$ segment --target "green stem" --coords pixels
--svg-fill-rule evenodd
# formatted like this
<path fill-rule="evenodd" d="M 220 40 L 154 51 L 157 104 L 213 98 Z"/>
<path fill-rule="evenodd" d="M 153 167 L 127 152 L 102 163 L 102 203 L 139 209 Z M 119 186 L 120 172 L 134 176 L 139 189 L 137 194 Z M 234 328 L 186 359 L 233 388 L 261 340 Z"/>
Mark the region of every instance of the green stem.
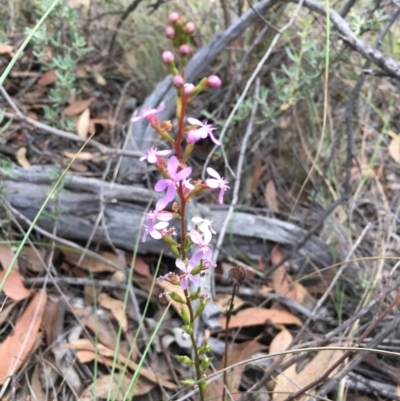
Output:
<path fill-rule="evenodd" d="M 178 193 L 180 201 L 180 211 L 181 233 L 181 258 L 184 262 L 186 258 L 186 226 L 185 222 L 186 218 L 186 201 L 183 189 L 183 185 L 181 181 L 179 184 Z M 181 104 L 181 112 L 178 124 L 178 128 L 177 139 L 175 145 L 176 154 L 179 160 L 181 160 L 181 150 L 183 135 L 183 130 L 184 118 L 188 101 L 189 100 L 182 89 Z M 202 377 L 201 362 L 195 337 L 192 330 L 190 337 L 194 352 L 194 359 L 196 374 L 196 380 L 199 381 Z M 193 325 L 194 321 L 194 314 L 192 304 L 189 298 L 190 294 L 188 289 L 185 290 L 186 303 L 189 312 L 190 324 Z M 200 384 L 199 388 L 200 398 L 201 401 L 205 401 L 204 389 Z"/>
<path fill-rule="evenodd" d="M 199 381 L 202 379 L 202 374 L 200 364 L 200 360 L 196 340 L 194 335 L 191 331 L 190 336 L 194 352 L 194 358 L 196 374 L 196 380 Z M 194 322 L 194 315 L 192 306 L 191 302 L 189 298 L 189 292 L 186 288 L 185 293 L 186 299 L 186 303 L 188 308 L 190 319 L 191 324 L 195 323 Z M 205 401 L 203 386 L 199 385 L 200 400 Z"/>

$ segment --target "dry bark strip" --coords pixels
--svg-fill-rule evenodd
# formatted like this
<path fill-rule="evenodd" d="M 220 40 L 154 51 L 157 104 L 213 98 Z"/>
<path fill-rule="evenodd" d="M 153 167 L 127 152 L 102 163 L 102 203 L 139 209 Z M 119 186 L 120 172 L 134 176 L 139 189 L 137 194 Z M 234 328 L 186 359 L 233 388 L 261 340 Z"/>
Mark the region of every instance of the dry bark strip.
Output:
<path fill-rule="evenodd" d="M 57 220 L 57 236 L 76 241 L 86 242 L 92 232 L 102 206 L 105 202 L 104 224 L 100 224 L 94 235 L 94 243 L 99 243 L 103 246 L 109 245 L 109 237 L 115 247 L 130 250 L 134 248 L 137 236 L 141 234 L 141 222 L 148 203 L 157 199 L 159 195 L 142 187 L 108 183 L 97 179 L 84 177 L 73 173 L 68 173 L 64 181 L 63 188 L 50 202 L 38 225 L 51 233 Z M 242 212 L 236 212 L 230 224 L 230 234 L 226 239 L 220 253 L 220 260 L 228 256 L 235 257 L 241 254 L 258 261 L 261 257 L 268 258 L 273 245 L 279 243 L 287 250 L 305 235 L 306 231 L 293 224 L 279 220 Z M 17 210 L 32 221 L 51 190 L 51 176 L 54 181 L 54 168 L 46 166 L 34 166 L 25 169 L 15 166 L 12 172 L 7 174 L 0 167 L 0 179 L 4 187 L 3 191 L 6 200 Z M 323 267 L 330 265 L 332 261 L 330 248 L 317 237 L 313 236 L 292 260 L 292 265 L 298 268 L 309 261 L 316 266 Z M 227 213 L 227 207 L 215 206 L 207 206 L 196 204 L 197 212 L 212 221 L 218 233 Z M 140 253 L 159 253 L 161 249 L 167 252 L 167 248 L 160 246 L 160 241 L 154 241 L 149 237 L 147 242 L 140 244 Z"/>

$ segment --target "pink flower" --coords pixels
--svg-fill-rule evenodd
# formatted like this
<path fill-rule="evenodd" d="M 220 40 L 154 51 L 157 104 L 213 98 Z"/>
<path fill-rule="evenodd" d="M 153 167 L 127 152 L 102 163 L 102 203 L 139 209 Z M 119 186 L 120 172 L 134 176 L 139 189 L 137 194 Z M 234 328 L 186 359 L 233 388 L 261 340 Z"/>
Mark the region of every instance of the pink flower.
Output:
<path fill-rule="evenodd" d="M 190 232 L 190 237 L 194 244 L 195 244 L 201 249 L 192 256 L 197 258 L 199 257 L 208 260 L 212 258 L 212 252 L 208 245 L 211 240 L 211 236 L 204 236 L 204 239 L 203 237 L 200 233 L 193 229 L 191 229 Z"/>
<path fill-rule="evenodd" d="M 173 218 L 173 214 L 169 212 L 161 211 L 149 211 L 146 215 L 147 226 L 145 226 L 145 231 L 143 235 L 142 242 L 146 242 L 148 233 L 154 238 L 157 239 L 161 239 L 161 234 L 157 230 L 161 229 L 165 229 L 169 223 L 167 223 L 165 226 L 164 223 L 169 221 Z M 156 220 L 160 220 L 163 224 L 159 226 L 159 223 L 154 224 Z M 156 237 L 153 236 L 156 235 Z"/>
<path fill-rule="evenodd" d="M 194 185 L 190 183 L 190 179 L 184 179 L 182 182 L 183 192 L 185 196 L 189 194 L 195 187 Z"/>
<path fill-rule="evenodd" d="M 187 258 L 185 262 L 180 259 L 177 259 L 175 263 L 176 265 L 183 273 L 180 277 L 180 284 L 182 289 L 185 290 L 187 289 L 189 285 L 189 281 L 194 282 L 192 283 L 197 284 L 198 280 L 198 278 L 191 274 L 192 270 L 198 265 L 201 259 L 197 257 L 193 256 L 188 262 Z"/>
<path fill-rule="evenodd" d="M 169 160 L 167 164 L 167 170 L 169 178 L 162 179 L 156 183 L 155 188 L 155 192 L 160 192 L 166 190 L 164 197 L 159 200 L 156 205 L 156 210 L 159 211 L 165 208 L 166 205 L 175 198 L 176 188 L 176 183 L 185 179 L 191 175 L 192 169 L 191 167 L 187 167 L 178 172 L 179 162 L 176 156 L 172 156 Z"/>
<path fill-rule="evenodd" d="M 214 230 L 211 225 L 212 223 L 213 222 L 207 219 L 204 219 L 200 217 L 193 217 L 192 220 L 198 227 L 201 232 L 203 233 L 204 237 L 208 244 L 211 241 L 212 235 L 217 233 Z"/>
<path fill-rule="evenodd" d="M 163 235 L 167 235 L 167 230 L 164 230 L 168 227 L 169 223 L 167 222 L 162 221 L 155 224 L 154 225 L 151 230 L 149 227 L 145 226 L 145 231 L 144 235 L 142 239 L 143 242 L 146 242 L 147 236 L 147 234 L 149 234 L 155 239 L 161 239 Z"/>
<path fill-rule="evenodd" d="M 142 108 L 141 113 L 140 115 L 131 119 L 132 124 L 133 123 L 140 120 L 145 118 L 152 124 L 154 124 L 157 120 L 156 114 L 164 110 L 165 109 L 165 105 L 161 105 L 156 109 L 152 109 L 151 106 L 146 106 Z"/>
<path fill-rule="evenodd" d="M 220 188 L 219 199 L 219 203 L 222 204 L 223 202 L 223 197 L 227 189 L 231 188 L 227 185 L 229 182 L 219 175 L 215 170 L 208 166 L 207 170 L 208 174 L 215 178 L 212 178 L 206 179 L 206 183 L 208 187 L 213 189 Z"/>
<path fill-rule="evenodd" d="M 189 117 L 188 120 L 189 124 L 197 126 L 199 126 L 199 128 L 191 130 L 188 132 L 187 139 L 189 143 L 194 143 L 209 136 L 212 141 L 219 146 L 220 142 L 214 137 L 213 132 L 216 128 L 215 129 L 212 125 L 205 122 L 204 123 L 197 119 Z"/>
<path fill-rule="evenodd" d="M 156 146 L 151 148 L 147 150 L 147 155 L 144 156 L 140 158 L 140 161 L 147 160 L 149 163 L 154 164 L 161 159 L 161 156 L 164 156 L 169 154 L 173 151 L 169 150 L 164 150 L 158 151 Z"/>

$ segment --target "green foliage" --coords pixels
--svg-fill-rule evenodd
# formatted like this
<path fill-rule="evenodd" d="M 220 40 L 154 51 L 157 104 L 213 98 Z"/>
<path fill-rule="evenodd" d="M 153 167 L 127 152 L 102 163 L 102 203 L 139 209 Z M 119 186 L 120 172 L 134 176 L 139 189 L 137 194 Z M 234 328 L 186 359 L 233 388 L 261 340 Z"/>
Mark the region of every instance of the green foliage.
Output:
<path fill-rule="evenodd" d="M 44 106 L 44 119 L 49 122 L 63 129 L 70 131 L 74 129 L 72 118 L 61 118 L 61 112 L 68 100 L 79 92 L 79 82 L 76 77 L 74 70 L 81 58 L 91 50 L 87 45 L 85 38 L 79 34 L 77 28 L 79 15 L 76 10 L 72 9 L 69 1 L 62 1 L 55 9 L 52 14 L 34 35 L 32 42 L 34 55 L 45 71 L 54 70 L 57 75 L 57 79 L 49 94 L 49 99 L 51 102 L 51 106 Z M 41 0 L 35 3 L 34 11 L 39 19 L 53 2 L 49 0 Z M 31 32 L 31 28 L 26 28 L 27 33 Z"/>

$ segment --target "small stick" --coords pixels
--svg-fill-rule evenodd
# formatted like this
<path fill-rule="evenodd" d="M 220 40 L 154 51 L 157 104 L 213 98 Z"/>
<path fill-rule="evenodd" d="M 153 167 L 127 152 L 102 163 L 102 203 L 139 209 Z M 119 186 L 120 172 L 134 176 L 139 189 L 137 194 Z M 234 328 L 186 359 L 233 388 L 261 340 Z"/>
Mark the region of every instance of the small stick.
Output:
<path fill-rule="evenodd" d="M 237 290 L 241 284 L 244 280 L 246 275 L 246 270 L 242 265 L 238 265 L 231 269 L 229 273 L 229 277 L 233 280 L 233 286 L 230 300 L 229 301 L 226 312 L 225 337 L 225 348 L 224 361 L 223 384 L 224 384 L 223 389 L 221 401 L 225 401 L 225 395 L 227 384 L 227 377 L 228 355 L 229 337 L 228 330 L 231 317 L 234 306 L 234 298 Z"/>

